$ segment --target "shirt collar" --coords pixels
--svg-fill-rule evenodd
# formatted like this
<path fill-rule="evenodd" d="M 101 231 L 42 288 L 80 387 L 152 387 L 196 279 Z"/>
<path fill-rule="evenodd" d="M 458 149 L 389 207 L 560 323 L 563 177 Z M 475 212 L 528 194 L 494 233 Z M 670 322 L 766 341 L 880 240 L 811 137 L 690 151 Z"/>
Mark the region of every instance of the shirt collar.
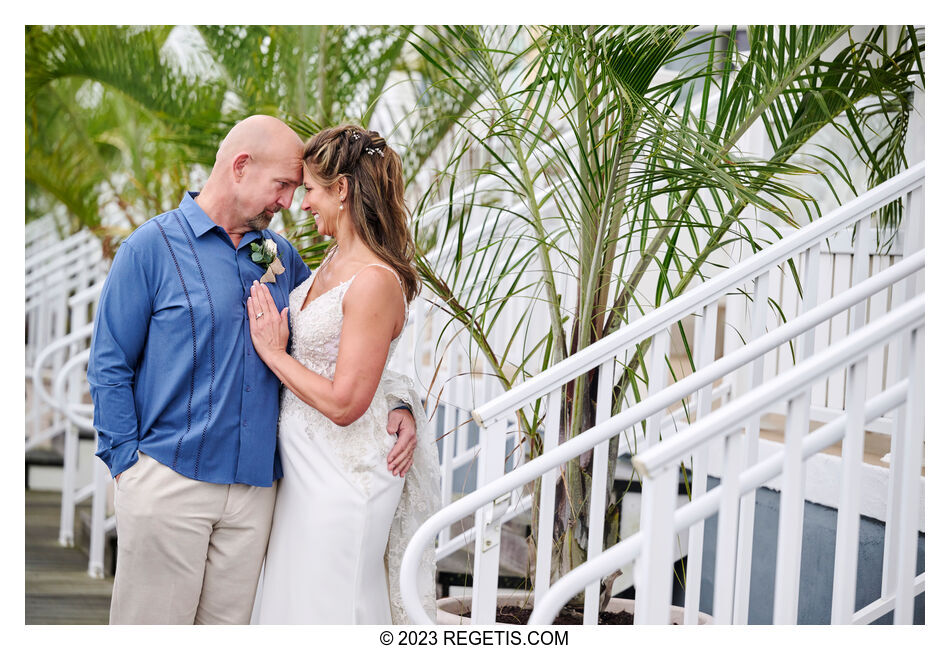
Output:
<path fill-rule="evenodd" d="M 203 210 L 194 199 L 200 193 L 188 191 L 184 196 L 179 206 L 196 237 L 200 237 L 209 231 L 219 227 Z M 270 235 L 268 230 L 260 231 L 254 230 L 244 234 L 238 246 L 238 251 L 249 243 Z M 224 229 L 220 228 L 223 237 L 227 238 L 228 236 Z"/>
<path fill-rule="evenodd" d="M 199 192 L 186 192 L 179 206 L 185 217 L 192 229 L 196 237 L 200 237 L 217 226 L 212 220 L 197 203 L 194 199 L 198 196 Z"/>

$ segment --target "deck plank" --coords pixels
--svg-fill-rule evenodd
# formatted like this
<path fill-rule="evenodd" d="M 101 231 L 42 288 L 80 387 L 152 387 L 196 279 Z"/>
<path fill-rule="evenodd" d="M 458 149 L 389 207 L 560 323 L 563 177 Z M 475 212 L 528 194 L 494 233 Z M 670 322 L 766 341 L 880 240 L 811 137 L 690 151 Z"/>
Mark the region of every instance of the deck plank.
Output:
<path fill-rule="evenodd" d="M 29 625 L 84 624 L 108 624 L 113 578 L 97 579 L 87 575 L 87 556 L 79 549 L 61 547 L 58 542 L 60 496 L 58 492 L 27 490 L 25 500 L 25 623 Z"/>

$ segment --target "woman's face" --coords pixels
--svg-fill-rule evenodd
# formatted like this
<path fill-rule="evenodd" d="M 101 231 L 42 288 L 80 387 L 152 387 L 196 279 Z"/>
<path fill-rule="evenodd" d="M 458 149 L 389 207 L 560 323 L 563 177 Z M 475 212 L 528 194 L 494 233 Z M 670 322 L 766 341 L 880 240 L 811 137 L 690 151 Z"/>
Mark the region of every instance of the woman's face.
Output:
<path fill-rule="evenodd" d="M 328 188 L 319 184 L 310 172 L 305 164 L 303 170 L 303 184 L 305 193 L 302 200 L 301 209 L 309 212 L 315 217 L 315 224 L 319 233 L 324 236 L 335 237 L 338 231 L 339 221 L 342 215 L 340 182 Z"/>

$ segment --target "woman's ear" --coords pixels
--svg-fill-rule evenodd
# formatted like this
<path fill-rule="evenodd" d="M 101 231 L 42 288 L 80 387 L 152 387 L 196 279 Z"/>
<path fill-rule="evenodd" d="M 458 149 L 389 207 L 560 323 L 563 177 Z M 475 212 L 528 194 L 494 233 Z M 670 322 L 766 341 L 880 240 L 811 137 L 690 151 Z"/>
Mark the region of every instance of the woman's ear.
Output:
<path fill-rule="evenodd" d="M 342 204 L 347 198 L 349 187 L 348 179 L 344 176 L 338 180 L 338 186 L 339 198 Z"/>

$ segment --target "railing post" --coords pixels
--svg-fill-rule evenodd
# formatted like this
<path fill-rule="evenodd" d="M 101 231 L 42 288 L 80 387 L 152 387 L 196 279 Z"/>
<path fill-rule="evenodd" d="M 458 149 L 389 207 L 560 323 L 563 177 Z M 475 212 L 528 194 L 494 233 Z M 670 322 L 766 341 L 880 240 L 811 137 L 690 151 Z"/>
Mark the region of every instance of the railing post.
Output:
<path fill-rule="evenodd" d="M 668 330 L 663 330 L 654 335 L 649 370 L 649 394 L 653 395 L 667 387 L 669 372 L 667 365 L 667 357 L 670 347 L 670 335 Z M 648 449 L 660 442 L 660 431 L 664 413 L 656 413 L 646 419 L 646 448 Z"/>
<path fill-rule="evenodd" d="M 777 625 L 793 625 L 797 623 L 803 525 L 805 469 L 802 453 L 802 440 L 808 429 L 809 417 L 810 389 L 793 397 L 789 402 L 785 436 L 785 460 L 783 470 L 784 480 L 781 493 L 773 623 Z"/>
<path fill-rule="evenodd" d="M 670 609 L 672 594 L 673 545 L 674 535 L 673 521 L 678 481 L 678 466 L 662 469 L 656 477 L 643 477 L 641 521 L 640 529 L 645 535 L 642 556 L 635 561 L 636 587 L 635 624 L 668 624 L 670 620 Z"/>
<path fill-rule="evenodd" d="M 78 456 L 78 432 L 76 426 L 71 422 L 67 421 L 65 425 L 62 484 L 59 543 L 62 546 L 70 547 L 74 546 L 74 536 L 76 481 Z"/>
<path fill-rule="evenodd" d="M 501 517 L 495 512 L 497 503 L 491 502 L 480 508 L 475 514 L 475 525 L 476 531 L 473 576 L 472 619 L 473 624 L 492 624 L 496 621 L 497 593 L 500 555 Z M 481 428 L 479 462 L 479 486 L 483 486 L 504 475 L 504 467 L 507 419 L 503 417 L 487 429 Z M 508 501 L 508 494 L 498 500 Z"/>
<path fill-rule="evenodd" d="M 740 508 L 737 549 L 736 586 L 733 623 L 740 624 L 747 624 L 751 582 L 751 572 L 756 492 L 754 490 L 742 497 Z M 750 331 L 750 341 L 765 334 L 768 302 L 769 273 L 760 274 L 754 281 L 753 296 L 753 309 Z M 758 451 L 760 427 L 760 416 L 752 416 L 745 425 L 745 466 L 753 466 L 758 460 Z M 751 388 L 762 384 L 764 376 L 764 359 L 759 357 L 746 367 L 750 377 L 747 384 Z"/>
<path fill-rule="evenodd" d="M 684 603 L 684 623 L 688 625 L 698 624 L 705 521 L 694 524 L 689 530 L 688 557 Z M 702 317 L 696 319 L 694 337 L 694 359 L 697 370 L 705 367 L 714 360 L 718 309 L 718 304 L 715 300 L 704 307 Z M 706 493 L 707 487 L 709 451 L 708 446 L 704 446 L 693 453 L 691 498 L 695 499 Z M 700 420 L 711 412 L 712 385 L 707 385 L 698 391 L 695 421 Z"/>
<path fill-rule="evenodd" d="M 855 605 L 859 540 L 860 506 L 860 481 L 863 462 L 866 382 L 867 376 L 867 359 L 865 358 L 849 366 L 847 375 L 846 404 L 846 429 L 842 447 L 842 471 L 840 496 L 837 519 L 831 624 L 850 624 L 853 618 Z"/>
<path fill-rule="evenodd" d="M 818 305 L 819 275 L 821 248 L 820 244 L 816 244 L 805 251 L 802 256 L 803 263 L 802 267 L 804 278 L 801 314 L 805 313 Z M 799 338 L 799 353 L 797 359 L 802 360 L 813 355 L 815 347 L 815 329 L 811 328 Z M 809 391 L 809 403 L 811 393 Z"/>
<path fill-rule="evenodd" d="M 904 457 L 906 446 L 904 441 L 910 433 L 905 429 L 908 418 L 906 404 L 897 410 L 894 420 L 894 431 L 891 436 L 890 464 L 891 468 L 885 519 L 884 557 L 882 575 L 882 593 L 886 596 L 895 595 L 897 590 L 897 568 L 900 562 L 898 541 L 907 514 L 901 509 L 908 478 L 904 476 L 905 461 Z M 903 251 L 905 259 L 922 248 L 924 223 L 924 186 L 907 194 L 903 223 L 904 231 Z M 905 335 L 889 343 L 888 365 L 896 364 L 900 368 L 898 376 L 908 378 L 910 370 L 910 335 Z M 896 284 L 892 290 L 892 310 L 912 299 L 918 293 L 918 281 L 922 283 L 923 272 L 919 272 Z M 917 526 L 916 520 L 910 525 Z"/>
<path fill-rule="evenodd" d="M 856 286 L 869 277 L 871 227 L 870 218 L 860 219 L 856 226 L 854 252 L 852 262 L 852 269 L 851 286 Z M 862 301 L 851 308 L 850 317 L 850 326 L 849 331 L 853 332 L 864 326 L 867 320 L 867 301 Z"/>
<path fill-rule="evenodd" d="M 925 329 L 923 325 L 910 333 L 909 367 L 908 376 L 910 383 L 905 411 L 906 423 L 904 428 L 905 440 L 902 444 L 903 477 L 904 485 L 901 490 L 901 519 L 898 543 L 898 561 L 896 581 L 896 596 L 894 623 L 898 625 L 908 625 L 913 623 L 914 607 L 914 584 L 916 572 L 918 526 L 920 498 L 920 471 L 923 459 L 925 392 L 924 357 L 924 343 Z"/>
<path fill-rule="evenodd" d="M 733 620 L 736 572 L 736 560 L 739 507 L 739 479 L 742 468 L 742 446 L 739 431 L 726 435 L 725 448 L 721 487 L 722 491 L 718 521 L 713 615 L 716 622 L 722 624 L 731 624 Z"/>

